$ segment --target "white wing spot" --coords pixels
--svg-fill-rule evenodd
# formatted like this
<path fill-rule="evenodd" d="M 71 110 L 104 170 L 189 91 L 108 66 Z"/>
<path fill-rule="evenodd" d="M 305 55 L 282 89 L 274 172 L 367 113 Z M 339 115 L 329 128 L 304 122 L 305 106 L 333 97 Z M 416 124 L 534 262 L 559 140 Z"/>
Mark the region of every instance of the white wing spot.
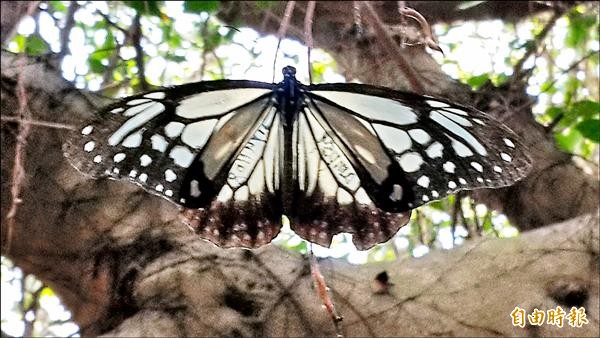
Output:
<path fill-rule="evenodd" d="M 435 190 L 433 190 L 432 189 L 431 194 L 433 198 L 437 198 L 439 197 L 439 193 Z"/>
<path fill-rule="evenodd" d="M 392 201 L 398 201 L 402 199 L 403 191 L 402 186 L 398 185 L 399 184 L 394 184 L 392 188 L 393 188 L 393 190 L 389 197 Z"/>
<path fill-rule="evenodd" d="M 175 164 L 179 166 L 184 168 L 188 168 L 191 164 L 194 158 L 194 154 L 186 147 L 182 146 L 175 146 L 169 154 L 169 157 L 173 159 Z"/>
<path fill-rule="evenodd" d="M 167 190 L 163 193 L 167 196 L 172 197 L 173 195 L 173 191 L 169 189 L 170 190 Z"/>
<path fill-rule="evenodd" d="M 423 201 L 428 202 L 429 201 L 429 197 L 427 195 L 423 195 L 422 198 Z"/>
<path fill-rule="evenodd" d="M 374 127 L 380 138 L 383 142 L 385 146 L 389 148 L 395 152 L 399 154 L 411 148 L 412 144 L 411 139 L 407 133 L 401 130 L 388 126 L 375 124 Z"/>
<path fill-rule="evenodd" d="M 156 191 L 162 192 L 164 190 L 164 186 L 162 184 L 158 184 L 155 188 Z"/>
<path fill-rule="evenodd" d="M 173 122 L 170 122 L 164 127 L 165 131 L 165 135 L 170 138 L 175 138 L 179 136 L 182 132 L 185 126 L 184 124 L 180 122 L 176 122 L 172 121 Z"/>
<path fill-rule="evenodd" d="M 468 113 L 465 111 L 464 110 L 452 107 L 447 107 L 449 108 L 443 109 L 446 111 L 455 114 L 466 116 L 468 116 Z"/>
<path fill-rule="evenodd" d="M 373 119 L 389 121 L 401 125 L 405 125 L 418 122 L 418 118 L 413 109 L 409 106 L 395 100 L 376 96 L 361 94 L 339 91 L 332 91 L 321 90 L 311 92 L 313 93 L 322 96 L 357 113 Z"/>
<path fill-rule="evenodd" d="M 91 141 L 87 142 L 84 146 L 84 150 L 87 152 L 91 152 L 95 147 L 95 143 L 94 141 Z"/>
<path fill-rule="evenodd" d="M 472 118 L 473 121 L 480 125 L 486 126 L 485 125 L 487 124 L 481 120 L 476 118 Z"/>
<path fill-rule="evenodd" d="M 417 153 L 415 152 L 410 152 L 412 153 L 407 153 L 401 156 L 399 160 L 399 163 L 402 168 L 405 172 L 414 172 L 420 169 L 421 165 L 423 164 L 423 160 L 421 156 Z"/>
<path fill-rule="evenodd" d="M 431 106 L 431 107 L 438 108 L 445 108 L 450 107 L 448 104 L 440 101 L 432 100 L 426 100 L 425 102 Z"/>
<path fill-rule="evenodd" d="M 458 156 L 463 157 L 468 157 L 473 155 L 473 152 L 464 144 L 452 138 L 452 147 L 455 151 Z"/>
<path fill-rule="evenodd" d="M 140 158 L 140 165 L 144 167 L 145 167 L 151 164 L 152 162 L 152 158 L 146 154 L 143 154 Z"/>
<path fill-rule="evenodd" d="M 485 182 L 484 181 L 482 177 L 477 177 L 476 180 L 481 183 Z"/>
<path fill-rule="evenodd" d="M 483 172 L 483 167 L 480 163 L 476 162 L 471 162 L 470 165 L 479 172 Z"/>
<path fill-rule="evenodd" d="M 165 172 L 165 180 L 168 182 L 172 182 L 176 180 L 177 176 L 171 169 L 167 169 Z"/>
<path fill-rule="evenodd" d="M 467 183 L 467 182 L 464 178 L 460 177 L 458 180 L 461 185 L 466 185 Z"/>
<path fill-rule="evenodd" d="M 118 167 L 117 169 L 116 167 L 112 169 L 113 173 L 118 174 L 119 174 L 120 171 Z"/>
<path fill-rule="evenodd" d="M 511 156 L 503 152 L 500 155 L 501 159 L 507 162 L 511 162 L 512 160 Z"/>
<path fill-rule="evenodd" d="M 190 195 L 193 197 L 199 197 L 201 194 L 201 192 L 199 188 L 199 183 L 197 180 L 194 180 L 190 181 Z"/>
<path fill-rule="evenodd" d="M 137 171 L 134 169 L 130 171 L 129 176 L 129 177 L 134 178 L 137 176 Z"/>
<path fill-rule="evenodd" d="M 114 109 L 113 108 L 110 112 L 114 114 L 117 114 L 123 111 L 124 111 L 124 109 L 120 107 Z"/>
<path fill-rule="evenodd" d="M 140 181 L 145 183 L 147 180 L 148 179 L 148 175 L 144 173 L 143 173 L 141 174 L 140 174 L 138 178 Z"/>
<path fill-rule="evenodd" d="M 513 142 L 509 139 L 507 138 L 503 138 L 504 143 L 509 147 L 514 148 L 515 148 L 515 146 Z"/>
<path fill-rule="evenodd" d="M 142 104 L 148 102 L 152 100 L 148 99 L 134 99 L 132 100 L 127 102 L 126 104 L 131 106 L 136 105 Z"/>
<path fill-rule="evenodd" d="M 81 130 L 81 134 L 83 135 L 87 135 L 91 134 L 91 131 L 92 133 L 94 127 L 91 125 L 89 125 L 85 127 Z"/>
<path fill-rule="evenodd" d="M 165 152 L 166 149 L 168 145 L 168 143 L 164 137 L 160 135 L 156 134 L 154 134 L 151 138 L 152 145 L 152 149 L 156 150 L 160 152 Z"/>
<path fill-rule="evenodd" d="M 102 160 L 102 156 L 100 155 L 96 155 L 93 160 L 96 163 L 101 163 Z"/>
<path fill-rule="evenodd" d="M 408 131 L 408 132 L 411 138 L 418 143 L 423 145 L 428 143 L 431 139 L 430 135 L 428 133 L 421 129 L 412 129 Z"/>
<path fill-rule="evenodd" d="M 426 150 L 426 154 L 431 158 L 442 157 L 442 152 L 444 148 L 442 144 L 436 141 L 437 142 L 432 143 Z"/>
<path fill-rule="evenodd" d="M 455 189 L 457 186 L 455 182 L 453 181 L 449 181 L 448 183 L 448 187 L 451 189 Z"/>
<path fill-rule="evenodd" d="M 344 189 L 338 188 L 337 191 L 337 200 L 338 204 L 343 205 L 347 205 L 352 203 L 353 202 L 353 198 L 351 194 L 349 193 Z"/>
<path fill-rule="evenodd" d="M 199 93 L 192 95 L 185 99 L 179 102 L 175 112 L 178 116 L 194 119 L 194 118 L 212 116 L 225 113 L 253 100 L 264 94 L 268 93 L 271 89 L 261 88 L 239 88 L 235 90 L 219 90 Z"/>
<path fill-rule="evenodd" d="M 113 160 L 116 163 L 118 163 L 122 161 L 126 158 L 126 154 L 124 153 L 118 153 L 114 155 Z"/>
<path fill-rule="evenodd" d="M 417 180 L 417 184 L 425 188 L 426 188 L 429 186 L 430 182 L 430 178 L 424 175 L 418 178 L 420 179 Z"/>
<path fill-rule="evenodd" d="M 450 161 L 448 161 L 444 163 L 443 166 L 444 171 L 448 172 L 449 173 L 454 173 L 456 167 L 454 163 Z"/>
<path fill-rule="evenodd" d="M 148 102 L 138 105 L 137 105 L 127 109 L 123 114 L 123 116 L 133 116 L 149 108 L 155 104 L 155 102 Z"/>
<path fill-rule="evenodd" d="M 141 132 L 137 132 L 135 133 L 130 135 L 126 138 L 125 139 L 122 144 L 124 147 L 131 148 L 136 148 L 140 146 L 142 142 L 142 134 Z"/>
<path fill-rule="evenodd" d="M 496 166 L 493 167 L 493 169 L 495 172 L 502 173 L 503 169 L 502 171 L 502 168 L 496 165 Z"/>
<path fill-rule="evenodd" d="M 163 92 L 151 92 L 153 93 L 149 93 L 143 96 L 146 98 L 153 99 L 164 99 L 166 96 L 167 95 Z"/>

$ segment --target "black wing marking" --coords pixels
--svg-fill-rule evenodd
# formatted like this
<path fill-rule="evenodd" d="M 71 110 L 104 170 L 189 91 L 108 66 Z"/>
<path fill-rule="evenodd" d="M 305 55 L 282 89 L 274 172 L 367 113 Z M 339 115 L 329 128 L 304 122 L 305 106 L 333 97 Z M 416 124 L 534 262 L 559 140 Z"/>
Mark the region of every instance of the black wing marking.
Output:
<path fill-rule="evenodd" d="M 323 116 L 362 169 L 358 169 L 359 174 L 370 176 L 373 189 L 367 191 L 379 207 L 387 211 L 401 211 L 407 208 L 411 209 L 459 190 L 507 186 L 524 177 L 530 167 L 530 161 L 516 135 L 501 123 L 474 109 L 458 105 L 439 99 L 398 92 L 371 86 L 348 84 L 311 85 L 307 94 L 321 112 Z M 389 170 L 387 175 L 404 176 L 407 181 L 396 196 L 390 183 L 393 179 L 380 184 L 377 175 L 380 171 L 371 169 L 363 163 L 370 157 L 375 158 L 378 163 L 386 163 L 391 160 L 399 165 L 400 170 Z M 366 129 L 377 138 L 388 154 L 387 158 L 383 157 L 371 137 L 369 150 L 363 145 L 367 140 L 356 135 L 358 128 L 356 122 L 350 122 L 351 117 L 364 127 L 359 134 L 364 134 Z M 391 207 L 383 198 L 401 197 L 395 207 Z"/>
<path fill-rule="evenodd" d="M 408 222 L 411 213 L 395 213 L 383 212 L 373 201 L 366 191 L 362 177 L 356 171 L 355 158 L 347 156 L 349 152 L 326 122 L 321 113 L 308 101 L 306 106 L 299 114 L 294 126 L 294 160 L 296 191 L 289 215 L 291 219 L 291 227 L 301 237 L 324 246 L 329 246 L 333 235 L 342 232 L 353 233 L 353 243 L 361 250 L 367 249 L 392 237 L 398 229 Z M 372 164 L 371 172 L 381 171 L 376 164 Z"/>

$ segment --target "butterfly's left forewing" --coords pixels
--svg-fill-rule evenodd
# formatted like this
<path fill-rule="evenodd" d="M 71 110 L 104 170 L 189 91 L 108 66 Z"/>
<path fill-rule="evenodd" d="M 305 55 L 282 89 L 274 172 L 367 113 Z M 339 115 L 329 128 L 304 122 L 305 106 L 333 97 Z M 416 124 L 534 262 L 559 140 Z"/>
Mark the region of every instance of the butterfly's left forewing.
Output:
<path fill-rule="evenodd" d="M 66 144 L 66 155 L 74 166 L 84 173 L 97 177 L 107 176 L 112 178 L 130 180 L 152 193 L 166 198 L 177 204 L 201 210 L 194 217 L 203 224 L 199 230 L 201 236 L 224 246 L 258 246 L 269 242 L 279 232 L 281 208 L 277 208 L 279 158 L 273 158 L 272 153 L 279 153 L 280 142 L 278 130 L 279 118 L 274 105 L 271 84 L 247 81 L 213 81 L 175 87 L 129 97 L 102 110 L 96 118 L 71 137 Z"/>

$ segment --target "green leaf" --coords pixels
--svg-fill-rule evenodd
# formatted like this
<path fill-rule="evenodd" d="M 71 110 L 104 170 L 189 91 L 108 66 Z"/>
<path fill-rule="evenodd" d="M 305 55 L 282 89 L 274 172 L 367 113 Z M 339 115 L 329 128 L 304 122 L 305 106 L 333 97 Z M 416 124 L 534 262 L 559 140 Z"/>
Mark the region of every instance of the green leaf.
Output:
<path fill-rule="evenodd" d="M 64 1 L 48 1 L 49 4 L 54 10 L 65 13 L 67 12 L 67 8 L 63 2 Z"/>
<path fill-rule="evenodd" d="M 210 13 L 214 12 L 218 10 L 220 6 L 220 1 L 193 1 L 187 0 L 189 1 L 184 1 L 184 12 L 191 13 L 195 13 L 206 12 Z"/>
<path fill-rule="evenodd" d="M 574 10 L 570 13 L 569 18 L 569 24 L 567 32 L 565 39 L 565 45 L 572 48 L 579 47 L 585 47 L 585 42 L 589 39 L 590 29 L 597 21 L 596 15 L 585 15 Z"/>
<path fill-rule="evenodd" d="M 134 9 L 141 14 L 151 15 L 161 17 L 161 12 L 159 6 L 163 3 L 160 1 L 145 1 L 136 0 L 132 1 L 123 1 L 126 5 Z"/>
<path fill-rule="evenodd" d="M 600 114 L 600 103 L 595 101 L 587 100 L 584 100 L 573 103 L 572 109 L 572 113 L 577 116 L 586 119 L 588 119 Z"/>
<path fill-rule="evenodd" d="M 88 64 L 90 68 L 90 71 L 95 73 L 102 74 L 104 73 L 106 67 L 102 64 L 100 59 L 92 57 L 91 56 L 88 60 Z"/>
<path fill-rule="evenodd" d="M 579 144 L 584 139 L 581 133 L 575 128 L 571 128 L 564 132 L 555 134 L 555 140 L 559 147 L 567 152 L 574 153 L 577 148 Z"/>
<path fill-rule="evenodd" d="M 596 143 L 600 143 L 600 119 L 587 119 L 577 124 L 576 129 L 586 138 Z"/>
<path fill-rule="evenodd" d="M 25 52 L 30 55 L 40 55 L 45 53 L 49 51 L 49 47 L 47 43 L 40 37 L 35 35 L 32 35 L 28 36 L 25 42 Z"/>
<path fill-rule="evenodd" d="M 467 82 L 473 89 L 477 89 L 480 87 L 489 80 L 489 75 L 484 73 L 480 75 L 474 76 L 468 79 Z"/>

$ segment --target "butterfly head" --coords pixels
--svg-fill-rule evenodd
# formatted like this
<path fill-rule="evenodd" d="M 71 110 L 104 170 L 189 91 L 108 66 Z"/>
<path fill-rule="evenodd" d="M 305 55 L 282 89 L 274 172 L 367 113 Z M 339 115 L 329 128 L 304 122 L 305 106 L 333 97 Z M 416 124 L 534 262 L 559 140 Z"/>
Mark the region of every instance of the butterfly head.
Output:
<path fill-rule="evenodd" d="M 287 66 L 282 69 L 282 72 L 284 76 L 284 78 L 295 78 L 296 71 L 295 67 L 291 66 Z"/>

